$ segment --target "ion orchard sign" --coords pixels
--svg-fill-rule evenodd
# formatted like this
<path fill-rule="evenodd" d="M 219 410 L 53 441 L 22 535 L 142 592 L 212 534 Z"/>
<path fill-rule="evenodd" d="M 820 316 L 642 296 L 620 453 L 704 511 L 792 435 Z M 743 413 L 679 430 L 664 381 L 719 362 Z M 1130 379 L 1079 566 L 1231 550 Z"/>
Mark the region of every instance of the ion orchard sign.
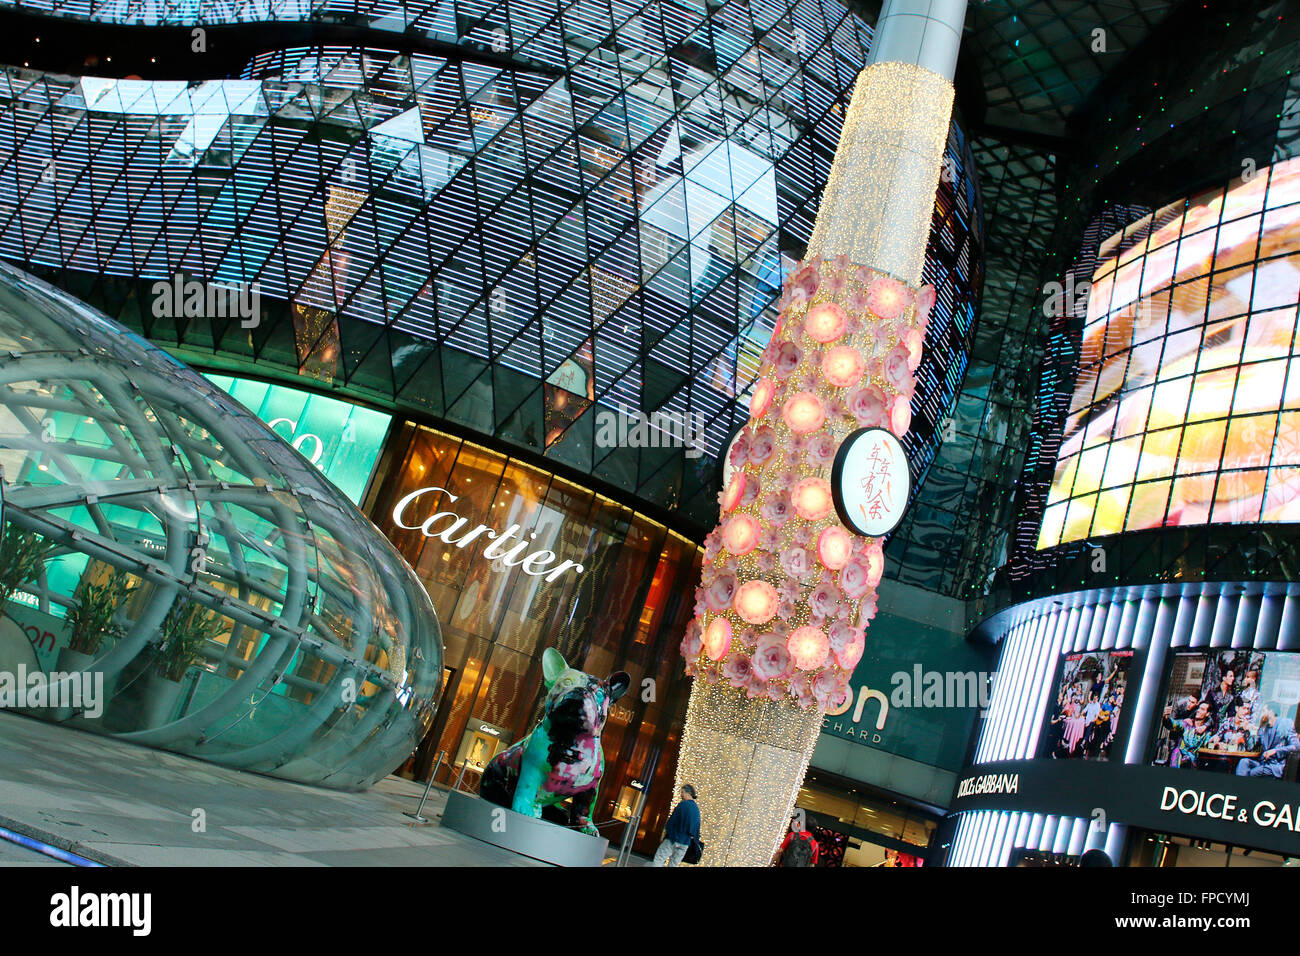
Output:
<path fill-rule="evenodd" d="M 469 523 L 468 519 L 453 511 L 438 511 L 418 524 L 407 524 L 404 519 L 407 509 L 417 498 L 430 493 L 446 495 L 448 501 L 453 503 L 460 498 L 441 487 L 426 487 L 415 490 L 403 497 L 393 509 L 392 518 L 397 527 L 406 530 L 421 530 L 425 537 L 436 538 L 459 549 L 463 549 L 485 534 L 489 542 L 482 552 L 482 557 L 492 562 L 501 561 L 504 568 L 520 567 L 529 576 L 544 576 L 548 583 L 555 581 L 564 572 L 571 569 L 578 575 L 586 569 L 581 564 L 568 560 L 561 560 L 559 565 L 550 566 L 559 557 L 551 550 L 541 550 L 524 553 L 538 532 L 529 532 L 526 540 L 520 525 L 510 524 L 502 533 L 480 523 L 457 538 L 453 536 Z M 504 547 L 505 541 L 518 536 L 518 542 L 509 548 Z M 439 531 L 434 526 L 445 519 L 451 519 L 449 523 Z"/>
<path fill-rule="evenodd" d="M 898 524 L 905 510 L 910 493 L 911 481 L 906 453 L 897 438 L 890 432 L 881 428 L 864 428 L 851 433 L 840 446 L 833 465 L 831 481 L 833 500 L 841 521 L 851 530 L 862 536 L 877 537 L 889 534 Z"/>

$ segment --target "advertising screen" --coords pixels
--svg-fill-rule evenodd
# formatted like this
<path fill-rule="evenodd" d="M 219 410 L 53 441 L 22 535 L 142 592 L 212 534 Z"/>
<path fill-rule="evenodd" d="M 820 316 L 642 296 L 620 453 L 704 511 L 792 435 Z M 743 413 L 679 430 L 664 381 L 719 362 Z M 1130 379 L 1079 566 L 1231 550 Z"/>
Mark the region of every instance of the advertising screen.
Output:
<path fill-rule="evenodd" d="M 1299 157 L 1261 169 L 1254 175 L 1161 209 L 1104 241 L 1090 284 L 1081 283 L 1077 295 L 1087 297 L 1078 372 L 1037 545 L 1040 549 L 1082 539 L 1159 526 L 1300 521 L 1300 347 L 1296 343 L 1297 301 L 1300 296 L 1300 161 Z"/>
<path fill-rule="evenodd" d="M 1288 760 L 1300 751 L 1295 726 L 1300 690 L 1300 653 L 1254 651 L 1247 649 L 1218 649 L 1209 651 L 1175 654 L 1171 667 L 1153 764 L 1183 769 L 1197 769 L 1244 776 L 1288 778 Z"/>
<path fill-rule="evenodd" d="M 1066 655 L 1062 660 L 1057 682 L 1057 692 L 1049 711 L 1047 731 L 1040 746 L 1039 756 L 1060 759 L 1108 760 L 1122 717 L 1133 651 L 1094 651 Z"/>

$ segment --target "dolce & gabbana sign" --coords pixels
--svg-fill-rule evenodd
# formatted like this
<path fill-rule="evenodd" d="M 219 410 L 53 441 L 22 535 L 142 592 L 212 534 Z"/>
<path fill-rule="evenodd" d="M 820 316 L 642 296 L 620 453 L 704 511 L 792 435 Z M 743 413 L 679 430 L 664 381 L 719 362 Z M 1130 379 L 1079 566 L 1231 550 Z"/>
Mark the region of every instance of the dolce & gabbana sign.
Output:
<path fill-rule="evenodd" d="M 1213 773 L 1116 762 L 1048 760 L 997 761 L 968 768 L 957 780 L 949 811 L 992 810 L 1017 811 L 1095 820 L 1099 809 L 1111 824 L 1127 825 L 1225 843 L 1273 850 L 1291 856 L 1300 856 L 1300 784 L 1273 778 L 1230 777 Z"/>
<path fill-rule="evenodd" d="M 511 524 L 499 532 L 481 523 L 457 536 L 471 520 L 451 510 L 437 511 L 418 523 L 408 524 L 408 513 L 419 500 L 428 496 L 431 503 L 443 495 L 448 503 L 454 504 L 460 498 L 442 487 L 422 487 L 408 494 L 398 501 L 392 512 L 392 520 L 397 527 L 406 530 L 420 530 L 425 537 L 435 538 L 462 550 L 482 539 L 486 541 L 480 557 L 493 562 L 501 561 L 501 570 L 517 567 L 530 576 L 543 576 L 547 583 L 553 582 L 567 570 L 580 575 L 585 569 L 582 564 L 559 557 L 554 551 L 544 550 L 528 551 L 538 533 L 534 531 L 525 535 L 519 524 Z M 506 543 L 515 538 L 515 543 L 507 548 Z"/>

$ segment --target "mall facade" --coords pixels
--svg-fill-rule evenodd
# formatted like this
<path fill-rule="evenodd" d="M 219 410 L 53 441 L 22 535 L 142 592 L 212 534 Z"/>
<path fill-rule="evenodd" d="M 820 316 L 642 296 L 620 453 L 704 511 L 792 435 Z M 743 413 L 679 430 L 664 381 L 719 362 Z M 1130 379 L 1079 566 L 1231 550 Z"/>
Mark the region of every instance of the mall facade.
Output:
<path fill-rule="evenodd" d="M 106 4 L 0 2 L 0 255 L 198 370 L 297 450 L 404 558 L 437 613 L 440 675 L 402 729 L 413 745 L 390 770 L 473 792 L 487 762 L 537 721 L 544 649 L 597 676 L 626 670 L 633 690 L 613 707 L 603 736 L 607 770 L 594 816 L 613 840 L 636 818 L 635 848 L 652 852 L 667 817 L 690 686 L 680 655 L 731 442 L 743 425 L 784 282 L 803 255 L 879 4 L 830 0 L 510 2 Z M 844 703 L 828 712 L 799 799 L 831 865 L 1068 865 L 1098 847 L 1119 865 L 1281 864 L 1298 854 L 1299 757 L 1286 753 L 1300 700 L 1300 604 L 1296 603 L 1300 398 L 1297 358 L 1300 13 L 1294 0 L 1251 0 L 1229 17 L 1198 3 L 1083 5 L 1069 14 L 1020 3 L 970 6 L 923 275 L 936 290 L 905 439 L 913 496 L 888 544 L 878 609 Z M 266 645 L 232 626 L 213 634 L 158 722 L 183 723 L 219 680 L 256 679 L 239 727 L 283 680 L 250 667 Z M 18 591 L 6 609 L 46 663 L 65 650 L 65 608 L 89 565 L 81 561 L 39 594 Z M 323 671 L 303 672 L 297 703 L 310 707 Z M 0 432 L 39 444 L 39 417 Z"/>

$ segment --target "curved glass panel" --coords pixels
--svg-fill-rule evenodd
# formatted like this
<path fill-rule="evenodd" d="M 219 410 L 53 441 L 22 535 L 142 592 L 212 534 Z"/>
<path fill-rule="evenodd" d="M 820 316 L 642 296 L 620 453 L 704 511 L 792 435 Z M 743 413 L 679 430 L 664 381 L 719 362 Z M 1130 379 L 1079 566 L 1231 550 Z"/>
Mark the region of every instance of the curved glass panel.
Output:
<path fill-rule="evenodd" d="M 12 589 L 1 631 L 27 633 L 30 655 L 17 640 L 0 640 L 0 702 L 38 716 L 248 770 L 344 788 L 365 787 L 397 766 L 428 729 L 441 678 L 442 642 L 436 615 L 425 591 L 393 547 L 307 459 L 215 386 L 162 351 L 66 295 L 7 266 L 0 266 L 0 465 L 3 469 L 7 527 L 0 557 L 0 580 Z M 27 694 L 5 700 L 3 674 L 52 673 L 43 702 Z M 40 556 L 24 571 L 20 560 L 36 549 Z"/>

